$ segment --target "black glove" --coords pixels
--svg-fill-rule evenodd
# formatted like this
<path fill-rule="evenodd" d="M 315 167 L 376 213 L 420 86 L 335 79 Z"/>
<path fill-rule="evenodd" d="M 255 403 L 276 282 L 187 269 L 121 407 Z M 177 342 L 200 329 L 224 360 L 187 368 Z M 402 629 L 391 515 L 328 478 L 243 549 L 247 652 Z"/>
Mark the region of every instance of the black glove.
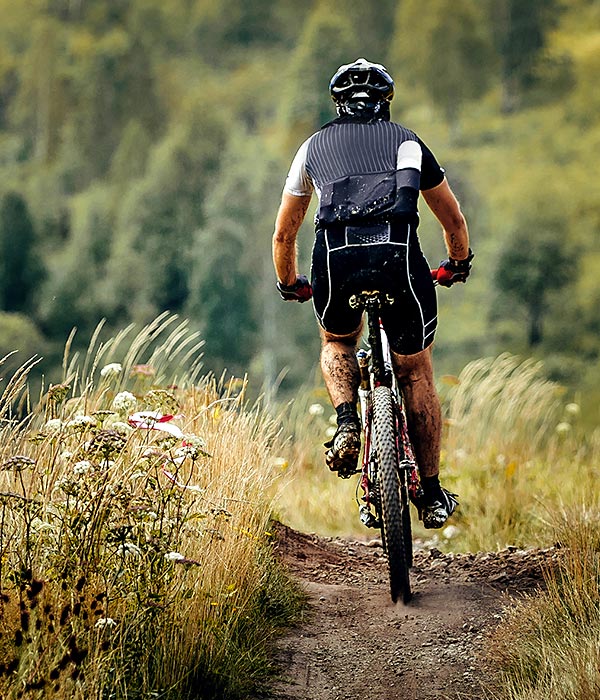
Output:
<path fill-rule="evenodd" d="M 469 276 L 472 265 L 471 264 L 474 255 L 469 247 L 468 256 L 465 260 L 456 260 L 450 257 L 448 259 L 441 262 L 435 274 L 435 278 L 440 286 L 449 287 L 458 282 L 465 282 Z"/>
<path fill-rule="evenodd" d="M 279 292 L 283 300 L 288 301 L 297 301 L 302 303 L 311 299 L 312 297 L 312 288 L 306 276 L 304 275 L 298 275 L 294 284 L 290 285 L 284 285 L 278 281 L 276 285 Z"/>

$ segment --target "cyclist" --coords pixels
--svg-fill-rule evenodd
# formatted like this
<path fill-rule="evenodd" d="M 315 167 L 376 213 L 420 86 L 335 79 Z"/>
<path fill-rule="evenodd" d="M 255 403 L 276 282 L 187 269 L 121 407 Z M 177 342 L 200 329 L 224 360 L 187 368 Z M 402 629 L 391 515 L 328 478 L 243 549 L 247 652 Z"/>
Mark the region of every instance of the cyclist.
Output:
<path fill-rule="evenodd" d="M 417 235 L 418 215 L 417 202 L 420 192 L 441 225 L 449 257 L 441 263 L 437 281 L 445 287 L 468 279 L 472 257 L 466 220 L 436 158 L 414 132 L 390 120 L 390 103 L 394 94 L 394 81 L 384 66 L 361 59 L 340 67 L 331 79 L 329 88 L 338 116 L 302 143 L 294 158 L 284 188 L 273 235 L 273 254 L 278 289 L 283 299 L 304 302 L 312 297 L 322 339 L 321 367 L 326 387 L 337 414 L 337 431 L 327 446 L 326 463 L 343 478 L 357 472 L 360 445 L 360 422 L 357 411 L 359 373 L 355 350 L 362 331 L 362 314 L 348 306 L 349 297 L 369 284 L 389 293 L 396 300 L 381 316 L 390 343 L 395 374 L 405 396 L 408 424 L 417 457 L 424 495 L 419 512 L 426 528 L 440 528 L 455 509 L 458 501 L 439 485 L 441 410 L 434 383 L 431 350 L 437 323 L 436 294 L 427 261 L 421 251 Z M 320 200 L 315 219 L 316 236 L 312 257 L 311 282 L 297 271 L 295 240 L 314 191 Z"/>

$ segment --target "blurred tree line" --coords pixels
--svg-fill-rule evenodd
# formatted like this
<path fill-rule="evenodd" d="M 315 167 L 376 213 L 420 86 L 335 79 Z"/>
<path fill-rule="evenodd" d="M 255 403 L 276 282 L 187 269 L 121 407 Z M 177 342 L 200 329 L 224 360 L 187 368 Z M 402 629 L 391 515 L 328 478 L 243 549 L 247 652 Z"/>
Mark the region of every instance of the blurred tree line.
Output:
<path fill-rule="evenodd" d="M 316 324 L 307 308 L 278 301 L 269 253 L 273 222 L 287 168 L 299 143 L 334 114 L 326 84 L 338 65 L 360 56 L 386 63 L 397 81 L 393 118 L 416 130 L 438 156 L 468 215 L 476 254 L 474 275 L 467 286 L 439 292 L 442 323 L 437 350 L 439 371 L 455 372 L 471 358 L 504 350 L 544 357 L 549 373 L 598 404 L 600 304 L 599 253 L 595 244 L 600 226 L 600 196 L 595 180 L 600 139 L 600 97 L 595 85 L 600 71 L 600 1 L 591 0 L 445 0 L 383 0 L 372 4 L 349 0 L 111 0 L 0 0 L 0 355 L 19 349 L 17 364 L 36 352 L 47 358 L 40 366 L 50 377 L 59 365 L 63 343 L 74 326 L 83 344 L 102 317 L 108 334 L 132 322 L 146 322 L 165 309 L 187 316 L 205 337 L 205 365 L 215 371 L 247 372 L 268 391 L 289 391 L 313 375 L 317 352 Z M 422 243 L 433 265 L 445 254 L 437 224 L 423 211 Z M 300 259 L 307 272 L 312 237 L 310 220 L 300 236 Z"/>

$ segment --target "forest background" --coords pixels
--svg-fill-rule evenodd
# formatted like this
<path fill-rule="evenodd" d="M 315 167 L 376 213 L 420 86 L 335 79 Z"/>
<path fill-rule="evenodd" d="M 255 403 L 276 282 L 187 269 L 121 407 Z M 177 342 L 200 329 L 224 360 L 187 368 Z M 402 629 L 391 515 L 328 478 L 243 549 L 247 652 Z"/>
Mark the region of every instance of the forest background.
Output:
<path fill-rule="evenodd" d="M 256 392 L 285 399 L 306 382 L 316 382 L 318 342 L 315 320 L 307 305 L 283 304 L 275 291 L 270 249 L 274 218 L 288 166 L 300 142 L 335 115 L 326 85 L 337 66 L 361 56 L 386 64 L 397 82 L 391 117 L 418 132 L 445 168 L 469 221 L 476 259 L 469 284 L 439 292 L 441 324 L 435 353 L 438 373 L 456 374 L 471 359 L 507 352 L 543 359 L 546 373 L 576 395 L 590 424 L 599 420 L 600 374 L 598 333 L 600 329 L 600 189 L 597 184 L 600 143 L 600 4 L 599 0 L 387 0 L 370 3 L 347 0 L 31 0 L 0 0 L 0 356 L 19 350 L 5 362 L 4 376 L 35 353 L 44 357 L 36 370 L 57 381 L 65 339 L 76 326 L 75 345 L 85 346 L 102 317 L 107 337 L 132 322 L 146 323 L 165 309 L 183 315 L 205 340 L 204 363 L 208 371 L 248 374 Z M 445 256 L 438 225 L 422 207 L 421 241 L 433 267 Z M 301 269 L 308 273 L 312 235 L 309 215 L 299 238 Z"/>

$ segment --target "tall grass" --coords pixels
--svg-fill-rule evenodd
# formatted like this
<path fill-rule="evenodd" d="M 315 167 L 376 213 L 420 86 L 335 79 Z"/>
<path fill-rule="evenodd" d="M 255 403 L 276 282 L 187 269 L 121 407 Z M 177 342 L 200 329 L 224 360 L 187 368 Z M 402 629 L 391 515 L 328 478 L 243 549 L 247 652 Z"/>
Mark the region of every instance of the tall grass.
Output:
<path fill-rule="evenodd" d="M 554 513 L 563 506 L 580 502 L 585 494 L 595 489 L 599 473 L 600 431 L 585 435 L 579 424 L 579 405 L 566 399 L 563 388 L 544 378 L 542 364 L 508 355 L 471 362 L 458 377 L 444 377 L 440 383 L 444 415 L 444 434 L 441 467 L 442 484 L 460 495 L 460 508 L 440 534 L 423 530 L 415 523 L 416 535 L 447 549 L 476 551 L 497 549 L 509 545 L 528 546 L 551 543 L 553 535 L 548 523 Z M 374 535 L 360 524 L 355 499 L 357 478 L 346 482 L 329 473 L 324 463 L 322 442 L 326 439 L 331 411 L 327 397 L 317 389 L 306 393 L 289 411 L 288 431 L 296 438 L 288 447 L 289 469 L 292 482 L 282 495 L 279 507 L 285 521 L 301 529 L 330 535 L 345 534 L 368 537 Z M 323 406 L 323 412 L 311 411 L 313 404 Z"/>
<path fill-rule="evenodd" d="M 469 364 L 455 381 L 447 400 L 447 422 L 441 471 L 447 484 L 461 495 L 461 507 L 452 521 L 454 529 L 453 547 L 471 550 L 492 550 L 508 545 L 527 546 L 550 544 L 554 535 L 550 523 L 554 514 L 564 506 L 583 502 L 586 496 L 595 489 L 599 473 L 600 431 L 587 435 L 579 428 L 579 404 L 566 401 L 563 388 L 544 378 L 542 364 L 505 354 L 497 358 L 480 360 Z"/>
<path fill-rule="evenodd" d="M 301 393 L 290 405 L 285 407 L 283 419 L 288 440 L 281 451 L 281 467 L 285 474 L 285 480 L 276 503 L 278 516 L 288 525 L 303 532 L 316 532 L 321 535 L 332 536 L 355 534 L 364 535 L 364 527 L 358 522 L 358 510 L 355 506 L 357 479 L 342 480 L 325 465 L 325 451 L 324 442 L 330 438 L 335 430 L 336 418 L 325 389 L 318 387 Z"/>
<path fill-rule="evenodd" d="M 492 697 L 507 700 L 595 700 L 600 696 L 600 513 L 597 502 L 593 508 L 570 509 L 563 512 L 556 536 L 563 548 L 556 569 L 548 571 L 546 590 L 516 603 L 508 610 L 506 618 L 495 634 L 491 647 L 491 657 L 500 669 L 500 690 Z"/>
<path fill-rule="evenodd" d="M 164 316 L 137 333 L 131 328 L 102 344 L 96 333 L 84 358 L 65 356 L 65 381 L 47 389 L 40 404 L 18 419 L 15 406 L 27 406 L 27 366 L 6 385 L 0 407 L 0 698 L 101 699 L 245 697 L 268 670 L 266 643 L 275 627 L 297 612 L 299 596 L 272 559 L 268 526 L 273 488 L 278 475 L 279 436 L 277 424 L 259 409 L 244 408 L 244 384 L 241 380 L 219 381 L 199 375 L 197 338 L 173 317 Z M 137 411 L 153 411 L 142 427 L 132 427 L 127 419 Z"/>

